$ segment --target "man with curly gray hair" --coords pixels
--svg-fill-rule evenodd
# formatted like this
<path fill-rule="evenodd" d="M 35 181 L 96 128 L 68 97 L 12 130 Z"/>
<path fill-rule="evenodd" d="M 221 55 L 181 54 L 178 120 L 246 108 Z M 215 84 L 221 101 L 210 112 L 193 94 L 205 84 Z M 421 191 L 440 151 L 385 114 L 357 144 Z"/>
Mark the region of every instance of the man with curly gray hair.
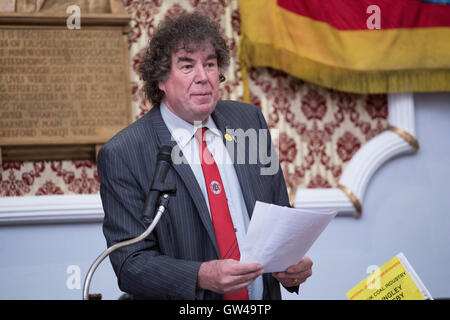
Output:
<path fill-rule="evenodd" d="M 172 53 L 182 49 L 186 52 L 193 52 L 203 46 L 210 45 L 213 47 L 217 60 L 217 65 L 220 71 L 224 72 L 229 65 L 230 60 L 229 49 L 225 41 L 218 32 L 217 27 L 208 19 L 198 13 L 194 13 L 189 15 L 184 15 L 175 20 L 165 20 L 159 26 L 150 42 L 145 55 L 139 67 L 139 70 L 145 83 L 145 91 L 147 96 L 154 106 L 159 106 L 165 93 L 159 87 L 160 82 L 167 79 L 171 69 Z M 221 81 L 226 80 L 221 73 L 219 77 Z"/>
<path fill-rule="evenodd" d="M 98 158 L 98 170 L 101 183 L 100 191 L 105 215 L 103 229 L 108 246 L 140 234 L 147 228 L 140 217 L 155 171 L 156 156 L 161 146 L 169 144 L 184 161 L 175 164 L 169 169 L 166 181 L 177 184 L 177 192 L 152 234 L 144 241 L 121 249 L 111 254 L 110 258 L 121 289 L 139 299 L 281 299 L 280 283 L 290 292 L 298 292 L 298 286 L 311 275 L 312 261 L 306 257 L 283 272 L 267 274 L 259 263 L 239 263 L 240 251 L 256 200 L 285 206 L 289 205 L 287 190 L 281 169 L 269 175 L 259 174 L 268 163 L 252 163 L 236 161 L 236 154 L 232 149 L 239 143 L 232 134 L 233 130 L 269 132 L 264 117 L 258 108 L 244 103 L 219 100 L 219 86 L 230 60 L 228 47 L 217 26 L 206 16 L 196 13 L 190 13 L 162 22 L 153 36 L 139 69 L 145 84 L 145 92 L 154 106 L 147 114 L 120 132 L 101 148 Z M 262 146 L 258 143 L 244 144 L 244 160 L 262 152 L 275 153 L 269 136 Z"/>

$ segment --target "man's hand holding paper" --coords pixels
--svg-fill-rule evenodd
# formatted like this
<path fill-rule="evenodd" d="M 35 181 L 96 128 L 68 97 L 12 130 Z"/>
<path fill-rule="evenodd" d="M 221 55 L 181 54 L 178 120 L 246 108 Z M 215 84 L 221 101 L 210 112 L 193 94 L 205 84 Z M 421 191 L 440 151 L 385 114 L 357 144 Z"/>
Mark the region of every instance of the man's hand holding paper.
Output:
<path fill-rule="evenodd" d="M 301 284 L 307 280 L 312 274 L 312 268 L 313 262 L 309 257 L 305 256 L 300 260 L 300 262 L 287 268 L 285 272 L 273 272 L 272 275 L 285 287 L 290 287 L 297 286 Z"/>
<path fill-rule="evenodd" d="M 304 256 L 315 241 L 338 212 L 333 210 L 308 210 L 284 207 L 257 201 L 253 213 L 244 243 L 241 249 L 241 263 L 258 263 L 262 265 L 265 273 L 272 272 L 274 277 L 285 287 L 296 286 L 305 281 L 311 274 L 312 260 Z"/>

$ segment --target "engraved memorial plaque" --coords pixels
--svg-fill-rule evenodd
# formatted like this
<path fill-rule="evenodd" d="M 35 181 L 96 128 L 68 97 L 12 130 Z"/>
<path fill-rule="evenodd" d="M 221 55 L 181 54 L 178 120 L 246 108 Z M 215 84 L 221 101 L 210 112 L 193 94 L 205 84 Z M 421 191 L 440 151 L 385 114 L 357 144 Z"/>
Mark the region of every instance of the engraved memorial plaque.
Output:
<path fill-rule="evenodd" d="M 3 150 L 3 161 L 14 158 L 14 150 L 21 150 L 22 156 L 27 150 L 36 149 L 40 144 L 49 150 L 49 146 L 57 146 L 60 151 L 68 146 L 90 144 L 93 148 L 104 143 L 132 121 L 129 71 L 128 46 L 123 26 L 101 26 L 101 19 L 95 19 L 95 24 L 71 30 L 65 26 L 65 20 L 61 20 L 60 25 L 0 25 L 0 146 Z M 65 158 L 77 158 L 75 154 Z M 48 155 L 47 159 L 56 158 Z"/>

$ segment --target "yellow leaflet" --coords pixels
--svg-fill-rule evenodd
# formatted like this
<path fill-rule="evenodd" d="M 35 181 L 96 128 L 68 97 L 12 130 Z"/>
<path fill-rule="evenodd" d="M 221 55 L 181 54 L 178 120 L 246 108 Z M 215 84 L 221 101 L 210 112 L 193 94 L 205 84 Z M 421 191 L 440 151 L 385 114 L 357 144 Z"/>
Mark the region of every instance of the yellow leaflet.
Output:
<path fill-rule="evenodd" d="M 403 259 L 407 264 L 407 261 L 403 254 L 399 254 L 390 260 L 363 280 L 346 294 L 350 300 L 424 300 L 425 298 L 416 284 L 412 277 L 411 272 L 415 272 L 411 269 L 410 273 L 402 262 Z"/>

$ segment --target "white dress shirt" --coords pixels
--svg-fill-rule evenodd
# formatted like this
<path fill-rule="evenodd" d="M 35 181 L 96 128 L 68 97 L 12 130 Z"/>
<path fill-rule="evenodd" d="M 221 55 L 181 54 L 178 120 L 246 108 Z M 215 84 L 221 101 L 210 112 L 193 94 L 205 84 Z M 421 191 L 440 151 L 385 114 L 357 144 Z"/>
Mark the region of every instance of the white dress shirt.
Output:
<path fill-rule="evenodd" d="M 236 233 L 238 245 L 241 246 L 246 234 L 249 223 L 249 218 L 242 192 L 233 163 L 223 142 L 222 133 L 217 128 L 211 116 L 202 124 L 200 122 L 193 125 L 180 118 L 168 109 L 164 102 L 161 102 L 160 109 L 163 120 L 172 135 L 172 139 L 176 141 L 184 157 L 189 164 L 201 189 L 210 214 L 211 215 L 205 181 L 199 155 L 199 145 L 197 140 L 194 135 L 198 128 L 207 127 L 208 129 L 205 134 L 205 139 L 207 146 L 214 158 L 218 168 L 223 184 L 231 216 Z M 249 299 L 254 300 L 261 300 L 263 295 L 263 285 L 262 276 L 260 276 L 248 287 Z"/>

